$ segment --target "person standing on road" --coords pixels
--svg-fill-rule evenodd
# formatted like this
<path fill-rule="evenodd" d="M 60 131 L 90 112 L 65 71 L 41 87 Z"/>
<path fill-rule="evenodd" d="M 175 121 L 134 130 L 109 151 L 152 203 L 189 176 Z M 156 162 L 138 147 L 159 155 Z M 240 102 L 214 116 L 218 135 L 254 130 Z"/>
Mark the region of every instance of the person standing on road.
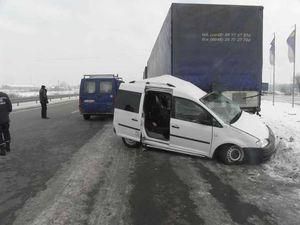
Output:
<path fill-rule="evenodd" d="M 12 105 L 10 100 L 7 94 L 0 92 L 0 155 L 5 155 L 7 154 L 5 153 L 10 151 L 10 141 L 11 139 L 9 129 L 9 114 L 12 110 Z"/>
<path fill-rule="evenodd" d="M 45 86 L 46 85 L 42 85 L 40 91 L 39 90 L 39 95 L 41 106 L 41 118 L 45 119 L 49 119 L 49 117 L 47 117 L 47 105 L 48 103 L 47 90 Z"/>

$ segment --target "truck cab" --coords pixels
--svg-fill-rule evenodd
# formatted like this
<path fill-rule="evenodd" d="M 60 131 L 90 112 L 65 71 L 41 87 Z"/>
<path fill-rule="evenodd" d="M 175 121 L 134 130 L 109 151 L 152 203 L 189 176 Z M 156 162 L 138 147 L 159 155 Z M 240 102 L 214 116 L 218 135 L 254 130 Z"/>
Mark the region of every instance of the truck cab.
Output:
<path fill-rule="evenodd" d="M 117 75 L 109 74 L 102 74 L 100 75 L 86 75 L 81 79 L 79 99 L 79 108 L 80 112 L 85 120 L 89 120 L 92 115 L 112 115 L 114 111 L 114 100 L 121 82 L 123 82 L 121 78 Z"/>

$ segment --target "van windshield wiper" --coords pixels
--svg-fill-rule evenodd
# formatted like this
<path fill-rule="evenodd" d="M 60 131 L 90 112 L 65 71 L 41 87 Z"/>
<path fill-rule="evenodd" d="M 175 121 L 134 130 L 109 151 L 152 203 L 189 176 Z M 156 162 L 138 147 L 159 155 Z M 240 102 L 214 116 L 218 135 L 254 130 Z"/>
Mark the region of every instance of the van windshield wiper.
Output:
<path fill-rule="evenodd" d="M 242 113 L 242 110 L 238 113 L 231 119 L 230 124 L 231 124 L 237 121 L 240 117 Z"/>

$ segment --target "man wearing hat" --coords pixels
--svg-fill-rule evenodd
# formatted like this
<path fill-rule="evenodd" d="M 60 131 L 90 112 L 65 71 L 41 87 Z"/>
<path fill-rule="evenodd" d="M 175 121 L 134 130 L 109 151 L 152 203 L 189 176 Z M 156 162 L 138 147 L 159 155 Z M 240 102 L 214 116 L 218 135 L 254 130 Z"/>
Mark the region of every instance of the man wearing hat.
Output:
<path fill-rule="evenodd" d="M 39 90 L 39 95 L 41 106 L 41 118 L 45 119 L 49 119 L 49 117 L 47 117 L 47 105 L 48 103 L 47 90 L 45 86 L 46 85 L 42 85 L 40 91 Z"/>

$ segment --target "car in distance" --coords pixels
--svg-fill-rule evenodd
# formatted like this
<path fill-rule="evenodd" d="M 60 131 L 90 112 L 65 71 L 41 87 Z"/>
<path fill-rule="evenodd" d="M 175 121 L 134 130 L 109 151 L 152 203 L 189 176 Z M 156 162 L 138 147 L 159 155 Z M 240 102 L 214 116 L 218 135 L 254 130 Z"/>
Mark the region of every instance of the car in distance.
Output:
<path fill-rule="evenodd" d="M 115 75 L 107 74 L 102 74 L 100 75 L 85 75 L 81 80 L 79 98 L 79 108 L 80 112 L 85 120 L 89 120 L 92 115 L 103 115 L 108 114 L 112 115 L 114 111 L 114 100 L 121 82 L 123 82 L 121 78 Z"/>
<path fill-rule="evenodd" d="M 258 116 L 250 114 L 241 110 L 239 106 L 219 93 L 213 92 L 208 94 L 191 83 L 169 75 L 163 75 L 158 77 L 121 84 L 116 99 L 113 124 L 116 135 L 120 136 L 127 147 L 137 147 L 142 144 L 145 146 L 192 155 L 206 157 L 210 158 L 217 157 L 226 164 L 236 164 L 247 161 L 254 163 L 260 162 L 270 158 L 275 151 L 275 140 L 274 135 L 270 128 L 260 121 Z"/>

